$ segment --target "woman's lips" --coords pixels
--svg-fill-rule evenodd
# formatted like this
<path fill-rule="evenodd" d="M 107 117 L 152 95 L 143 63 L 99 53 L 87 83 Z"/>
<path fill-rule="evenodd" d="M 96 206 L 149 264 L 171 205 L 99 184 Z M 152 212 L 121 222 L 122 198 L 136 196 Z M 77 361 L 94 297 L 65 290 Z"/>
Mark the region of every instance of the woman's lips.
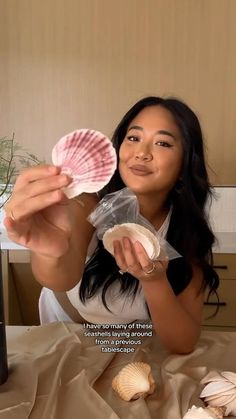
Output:
<path fill-rule="evenodd" d="M 140 165 L 134 165 L 130 167 L 131 172 L 136 175 L 141 176 L 146 176 L 151 174 L 152 173 L 146 166 Z"/>

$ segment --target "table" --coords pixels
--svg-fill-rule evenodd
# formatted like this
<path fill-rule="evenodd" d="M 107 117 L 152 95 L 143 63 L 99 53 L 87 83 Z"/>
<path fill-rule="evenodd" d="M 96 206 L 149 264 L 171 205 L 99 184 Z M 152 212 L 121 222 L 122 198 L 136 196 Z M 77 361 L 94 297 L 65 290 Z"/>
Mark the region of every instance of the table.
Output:
<path fill-rule="evenodd" d="M 3 287 L 4 305 L 5 320 L 6 324 L 9 324 L 10 316 L 10 306 L 9 301 L 11 300 L 14 306 L 15 310 L 15 317 L 16 319 L 20 317 L 19 309 L 14 283 L 11 276 L 11 272 L 10 265 L 13 263 L 30 263 L 30 251 L 24 247 L 17 244 L 11 241 L 8 237 L 5 229 L 0 229 L 1 252 L 2 266 Z"/>
<path fill-rule="evenodd" d="M 7 324 L 6 329 L 6 336 L 8 344 L 13 340 L 21 336 L 26 332 L 30 331 L 33 327 L 34 326 L 8 326 Z"/>
<path fill-rule="evenodd" d="M 95 344 L 95 337 L 86 337 L 84 325 L 57 322 L 42 326 L 30 327 L 8 326 L 7 331 L 8 357 L 10 369 L 9 380 L 0 387 L 0 419 L 50 419 L 72 419 L 76 418 L 85 419 L 181 419 L 189 407 L 193 405 L 202 406 L 203 404 L 199 397 L 202 387 L 199 381 L 211 371 L 229 371 L 236 372 L 236 332 L 215 332 L 203 331 L 193 352 L 185 355 L 169 354 L 160 343 L 158 336 L 144 337 L 134 353 L 102 353 L 100 346 Z M 112 389 L 111 384 L 112 380 L 123 367 L 129 363 L 138 361 L 149 363 L 157 386 L 155 392 L 147 398 L 129 402 L 122 401 Z"/>

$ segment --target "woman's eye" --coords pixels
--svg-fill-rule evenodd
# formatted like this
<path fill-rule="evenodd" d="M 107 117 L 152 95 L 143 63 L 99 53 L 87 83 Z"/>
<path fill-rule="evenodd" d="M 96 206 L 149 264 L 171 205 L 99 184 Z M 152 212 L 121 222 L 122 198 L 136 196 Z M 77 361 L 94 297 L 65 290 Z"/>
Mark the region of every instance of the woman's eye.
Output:
<path fill-rule="evenodd" d="M 126 137 L 128 138 L 127 139 L 132 142 L 140 141 L 139 140 L 139 138 L 137 136 L 131 135 Z"/>
<path fill-rule="evenodd" d="M 169 143 L 165 141 L 160 141 L 162 140 L 158 141 L 154 144 L 161 146 L 162 147 L 169 147 L 169 148 L 173 146 Z"/>

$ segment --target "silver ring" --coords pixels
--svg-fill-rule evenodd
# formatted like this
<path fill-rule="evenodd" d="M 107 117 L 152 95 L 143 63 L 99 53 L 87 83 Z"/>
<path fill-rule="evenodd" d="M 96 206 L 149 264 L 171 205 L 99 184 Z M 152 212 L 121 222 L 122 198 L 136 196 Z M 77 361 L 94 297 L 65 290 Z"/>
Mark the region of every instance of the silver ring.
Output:
<path fill-rule="evenodd" d="M 156 266 L 154 262 L 152 262 L 152 267 L 147 271 L 143 271 L 145 275 L 149 275 L 153 273 L 156 269 Z"/>
<path fill-rule="evenodd" d="M 120 271 L 118 271 L 120 275 L 122 275 L 128 271 L 118 270 Z"/>

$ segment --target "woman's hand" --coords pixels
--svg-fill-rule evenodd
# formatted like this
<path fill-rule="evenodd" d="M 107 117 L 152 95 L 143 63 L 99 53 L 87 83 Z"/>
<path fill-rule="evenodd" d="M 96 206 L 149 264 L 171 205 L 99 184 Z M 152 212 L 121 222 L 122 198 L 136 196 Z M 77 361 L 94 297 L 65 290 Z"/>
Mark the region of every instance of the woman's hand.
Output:
<path fill-rule="evenodd" d="M 11 197 L 4 207 L 6 215 L 4 222 L 9 238 L 19 244 L 28 247 L 34 252 L 53 257 L 59 257 L 66 253 L 69 245 L 73 221 L 71 216 L 69 201 L 63 192 L 62 188 L 70 184 L 71 180 L 67 175 L 60 174 L 60 168 L 55 166 L 42 165 L 24 170 L 17 179 Z"/>
<path fill-rule="evenodd" d="M 114 248 L 114 256 L 116 260 L 117 264 L 123 272 L 127 271 L 135 277 L 141 281 L 146 281 L 157 280 L 166 277 L 166 272 L 168 265 L 168 258 L 161 260 L 151 260 L 148 256 L 144 248 L 141 243 L 137 241 L 133 244 L 127 236 L 122 239 L 122 244 L 119 240 L 115 240 L 113 244 Z"/>

